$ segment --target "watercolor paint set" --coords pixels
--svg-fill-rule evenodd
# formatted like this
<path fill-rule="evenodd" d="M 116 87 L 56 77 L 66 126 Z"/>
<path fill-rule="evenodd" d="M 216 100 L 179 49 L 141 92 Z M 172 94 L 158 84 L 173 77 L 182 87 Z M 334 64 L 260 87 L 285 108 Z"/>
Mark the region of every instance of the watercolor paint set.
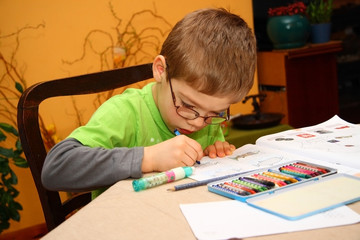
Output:
<path fill-rule="evenodd" d="M 290 220 L 295 220 L 348 203 L 360 200 L 360 178 L 345 174 L 339 174 L 336 169 L 316 164 L 303 161 L 294 161 L 264 169 L 260 169 L 242 174 L 226 179 L 207 184 L 209 191 L 226 197 L 244 202 L 254 207 L 284 218 Z"/>

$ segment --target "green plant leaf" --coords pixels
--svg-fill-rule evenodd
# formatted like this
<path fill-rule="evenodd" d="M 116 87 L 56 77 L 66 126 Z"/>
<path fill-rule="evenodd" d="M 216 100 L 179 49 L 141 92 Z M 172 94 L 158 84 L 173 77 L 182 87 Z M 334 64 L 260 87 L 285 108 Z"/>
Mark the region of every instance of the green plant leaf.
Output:
<path fill-rule="evenodd" d="M 17 209 L 14 208 L 10 208 L 10 218 L 16 221 L 20 221 L 20 215 Z"/>
<path fill-rule="evenodd" d="M 14 160 L 14 164 L 19 167 L 23 168 L 27 168 L 28 167 L 28 163 L 24 158 L 20 157 L 16 157 L 12 160 Z"/>
<path fill-rule="evenodd" d="M 22 151 L 16 150 L 14 152 L 14 158 L 20 157 L 20 156 L 22 153 Z"/>
<path fill-rule="evenodd" d="M 8 221 L 1 221 L 0 224 L 0 233 L 4 230 L 9 228 L 10 225 Z"/>
<path fill-rule="evenodd" d="M 3 163 L 8 164 L 9 160 L 6 158 L 4 158 L 0 156 L 0 164 Z"/>
<path fill-rule="evenodd" d="M 15 201 L 13 202 L 9 205 L 15 209 L 19 210 L 23 210 L 22 205 L 19 203 Z"/>
<path fill-rule="evenodd" d="M 10 187 L 7 192 L 11 195 L 13 199 L 17 197 L 19 195 L 19 191 L 13 187 L 11 185 L 11 189 Z"/>
<path fill-rule="evenodd" d="M 0 141 L 2 141 L 6 140 L 7 137 L 6 136 L 1 130 L 0 133 Z"/>
<path fill-rule="evenodd" d="M 19 139 L 18 138 L 15 144 L 16 149 L 21 152 L 23 151 L 21 143 Z"/>
<path fill-rule="evenodd" d="M 15 135 L 16 136 L 18 136 L 18 132 L 12 125 L 5 123 L 0 123 L 0 128 L 9 133 L 11 133 Z"/>
<path fill-rule="evenodd" d="M 15 198 L 19 195 L 19 191 L 17 189 L 13 188 L 12 190 L 12 194 L 13 198 Z"/>
<path fill-rule="evenodd" d="M 5 162 L 0 162 L 0 172 L 2 175 L 1 179 L 2 177 L 2 179 L 5 178 L 5 177 L 8 173 L 9 175 L 10 169 L 8 162 L 4 161 Z"/>
<path fill-rule="evenodd" d="M 326 23 L 330 22 L 333 9 L 333 0 L 311 0 L 307 8 L 307 12 L 310 24 Z"/>
<path fill-rule="evenodd" d="M 14 153 L 12 149 L 11 149 L 0 147 L 0 156 L 3 156 L 7 158 L 12 158 L 14 157 Z"/>
<path fill-rule="evenodd" d="M 11 190 L 13 189 L 13 186 L 12 186 L 10 177 L 6 178 L 3 179 L 3 183 L 4 185 L 6 190 L 3 196 L 0 197 L 4 197 L 5 201 L 7 197 L 7 194 L 11 194 Z"/>
<path fill-rule="evenodd" d="M 7 207 L 1 202 L 0 205 L 0 219 L 1 221 L 5 221 L 9 220 L 8 212 L 9 212 Z"/>
<path fill-rule="evenodd" d="M 15 82 L 15 88 L 21 93 L 23 93 L 23 89 L 22 85 L 18 82 Z"/>
<path fill-rule="evenodd" d="M 9 180 L 10 180 L 12 185 L 16 185 L 18 183 L 18 179 L 15 173 L 10 169 L 10 176 L 11 176 Z"/>
<path fill-rule="evenodd" d="M 5 204 L 3 205 L 5 206 L 9 204 L 9 202 L 13 200 L 13 197 L 8 192 L 4 192 L 0 199 L 1 203 Z"/>

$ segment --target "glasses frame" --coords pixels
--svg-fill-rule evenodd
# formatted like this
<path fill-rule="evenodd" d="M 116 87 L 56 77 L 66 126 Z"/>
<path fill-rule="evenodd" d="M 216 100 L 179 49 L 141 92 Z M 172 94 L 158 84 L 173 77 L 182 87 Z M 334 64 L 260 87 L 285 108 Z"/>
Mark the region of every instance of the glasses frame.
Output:
<path fill-rule="evenodd" d="M 196 110 L 183 106 L 177 106 L 176 103 L 176 99 L 173 89 L 170 76 L 169 75 L 167 71 L 167 79 L 169 83 L 170 87 L 170 89 L 174 106 L 178 115 L 185 119 L 190 120 L 194 120 L 200 117 L 201 118 L 203 118 L 205 123 L 211 125 L 216 125 L 220 124 L 225 121 L 228 121 L 229 119 L 230 113 L 230 109 L 229 107 L 226 111 L 226 117 L 219 116 L 217 115 L 213 116 L 209 116 L 205 117 L 206 116 L 201 116 Z M 191 118 L 185 117 L 178 112 L 180 108 L 186 108 L 186 109 L 191 111 L 195 114 L 194 118 Z M 223 119 L 223 121 L 222 122 L 214 123 L 211 122 L 212 118 Z M 208 121 L 209 119 L 210 121 Z"/>

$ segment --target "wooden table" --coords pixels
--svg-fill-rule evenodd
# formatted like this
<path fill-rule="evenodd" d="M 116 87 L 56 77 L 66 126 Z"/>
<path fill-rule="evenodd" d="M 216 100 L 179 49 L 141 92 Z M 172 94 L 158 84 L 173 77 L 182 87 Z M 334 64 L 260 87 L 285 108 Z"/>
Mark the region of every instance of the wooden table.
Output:
<path fill-rule="evenodd" d="M 184 240 L 195 239 L 190 227 L 180 209 L 179 204 L 218 201 L 225 201 L 227 198 L 209 192 L 205 186 L 174 192 L 166 191 L 169 187 L 187 182 L 194 181 L 190 179 L 184 179 L 177 182 L 163 185 L 158 187 L 139 192 L 136 192 L 132 189 L 131 180 L 120 181 L 114 185 L 97 198 L 44 237 L 45 240 L 56 239 L 105 239 L 109 240 L 114 239 L 129 239 L 133 240 L 140 239 L 160 239 Z M 319 240 L 344 239 L 349 240 L 356 239 L 360 239 L 360 223 L 338 227 L 273 235 L 251 238 L 258 240 L 294 240 L 315 239 Z M 349 205 L 356 212 L 360 213 L 360 202 Z"/>

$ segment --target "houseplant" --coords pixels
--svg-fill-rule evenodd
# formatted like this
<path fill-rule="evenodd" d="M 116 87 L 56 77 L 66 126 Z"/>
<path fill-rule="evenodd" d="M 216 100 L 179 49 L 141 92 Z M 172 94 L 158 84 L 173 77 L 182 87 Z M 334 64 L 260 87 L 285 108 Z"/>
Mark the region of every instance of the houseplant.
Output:
<path fill-rule="evenodd" d="M 7 148 L 0 145 L 0 177 L 1 175 L 0 185 L 0 233 L 4 230 L 9 228 L 10 224 L 9 223 L 10 219 L 17 221 L 21 220 L 19 212 L 22 208 L 21 204 L 14 199 L 19 195 L 19 191 L 14 187 L 18 182 L 17 176 L 11 168 L 10 164 L 11 162 L 15 165 L 19 167 L 28 167 L 28 163 L 21 155 L 23 151 L 20 142 L 17 131 L 13 125 L 5 123 L 0 123 L 0 143 L 8 139 L 11 135 L 15 137 L 15 148 Z"/>
<path fill-rule="evenodd" d="M 313 43 L 322 43 L 330 41 L 331 29 L 331 17 L 333 9 L 333 0 L 311 0 L 307 8 L 307 13 L 309 21 L 311 25 L 311 39 Z"/>
<path fill-rule="evenodd" d="M 272 42 L 275 49 L 285 49 L 301 47 L 305 45 L 309 35 L 310 31 L 310 26 L 308 20 L 305 15 L 306 13 L 306 5 L 302 2 L 295 2 L 295 3 L 284 6 L 273 8 L 269 8 L 268 13 L 269 18 L 267 24 L 267 33 L 269 37 Z"/>

